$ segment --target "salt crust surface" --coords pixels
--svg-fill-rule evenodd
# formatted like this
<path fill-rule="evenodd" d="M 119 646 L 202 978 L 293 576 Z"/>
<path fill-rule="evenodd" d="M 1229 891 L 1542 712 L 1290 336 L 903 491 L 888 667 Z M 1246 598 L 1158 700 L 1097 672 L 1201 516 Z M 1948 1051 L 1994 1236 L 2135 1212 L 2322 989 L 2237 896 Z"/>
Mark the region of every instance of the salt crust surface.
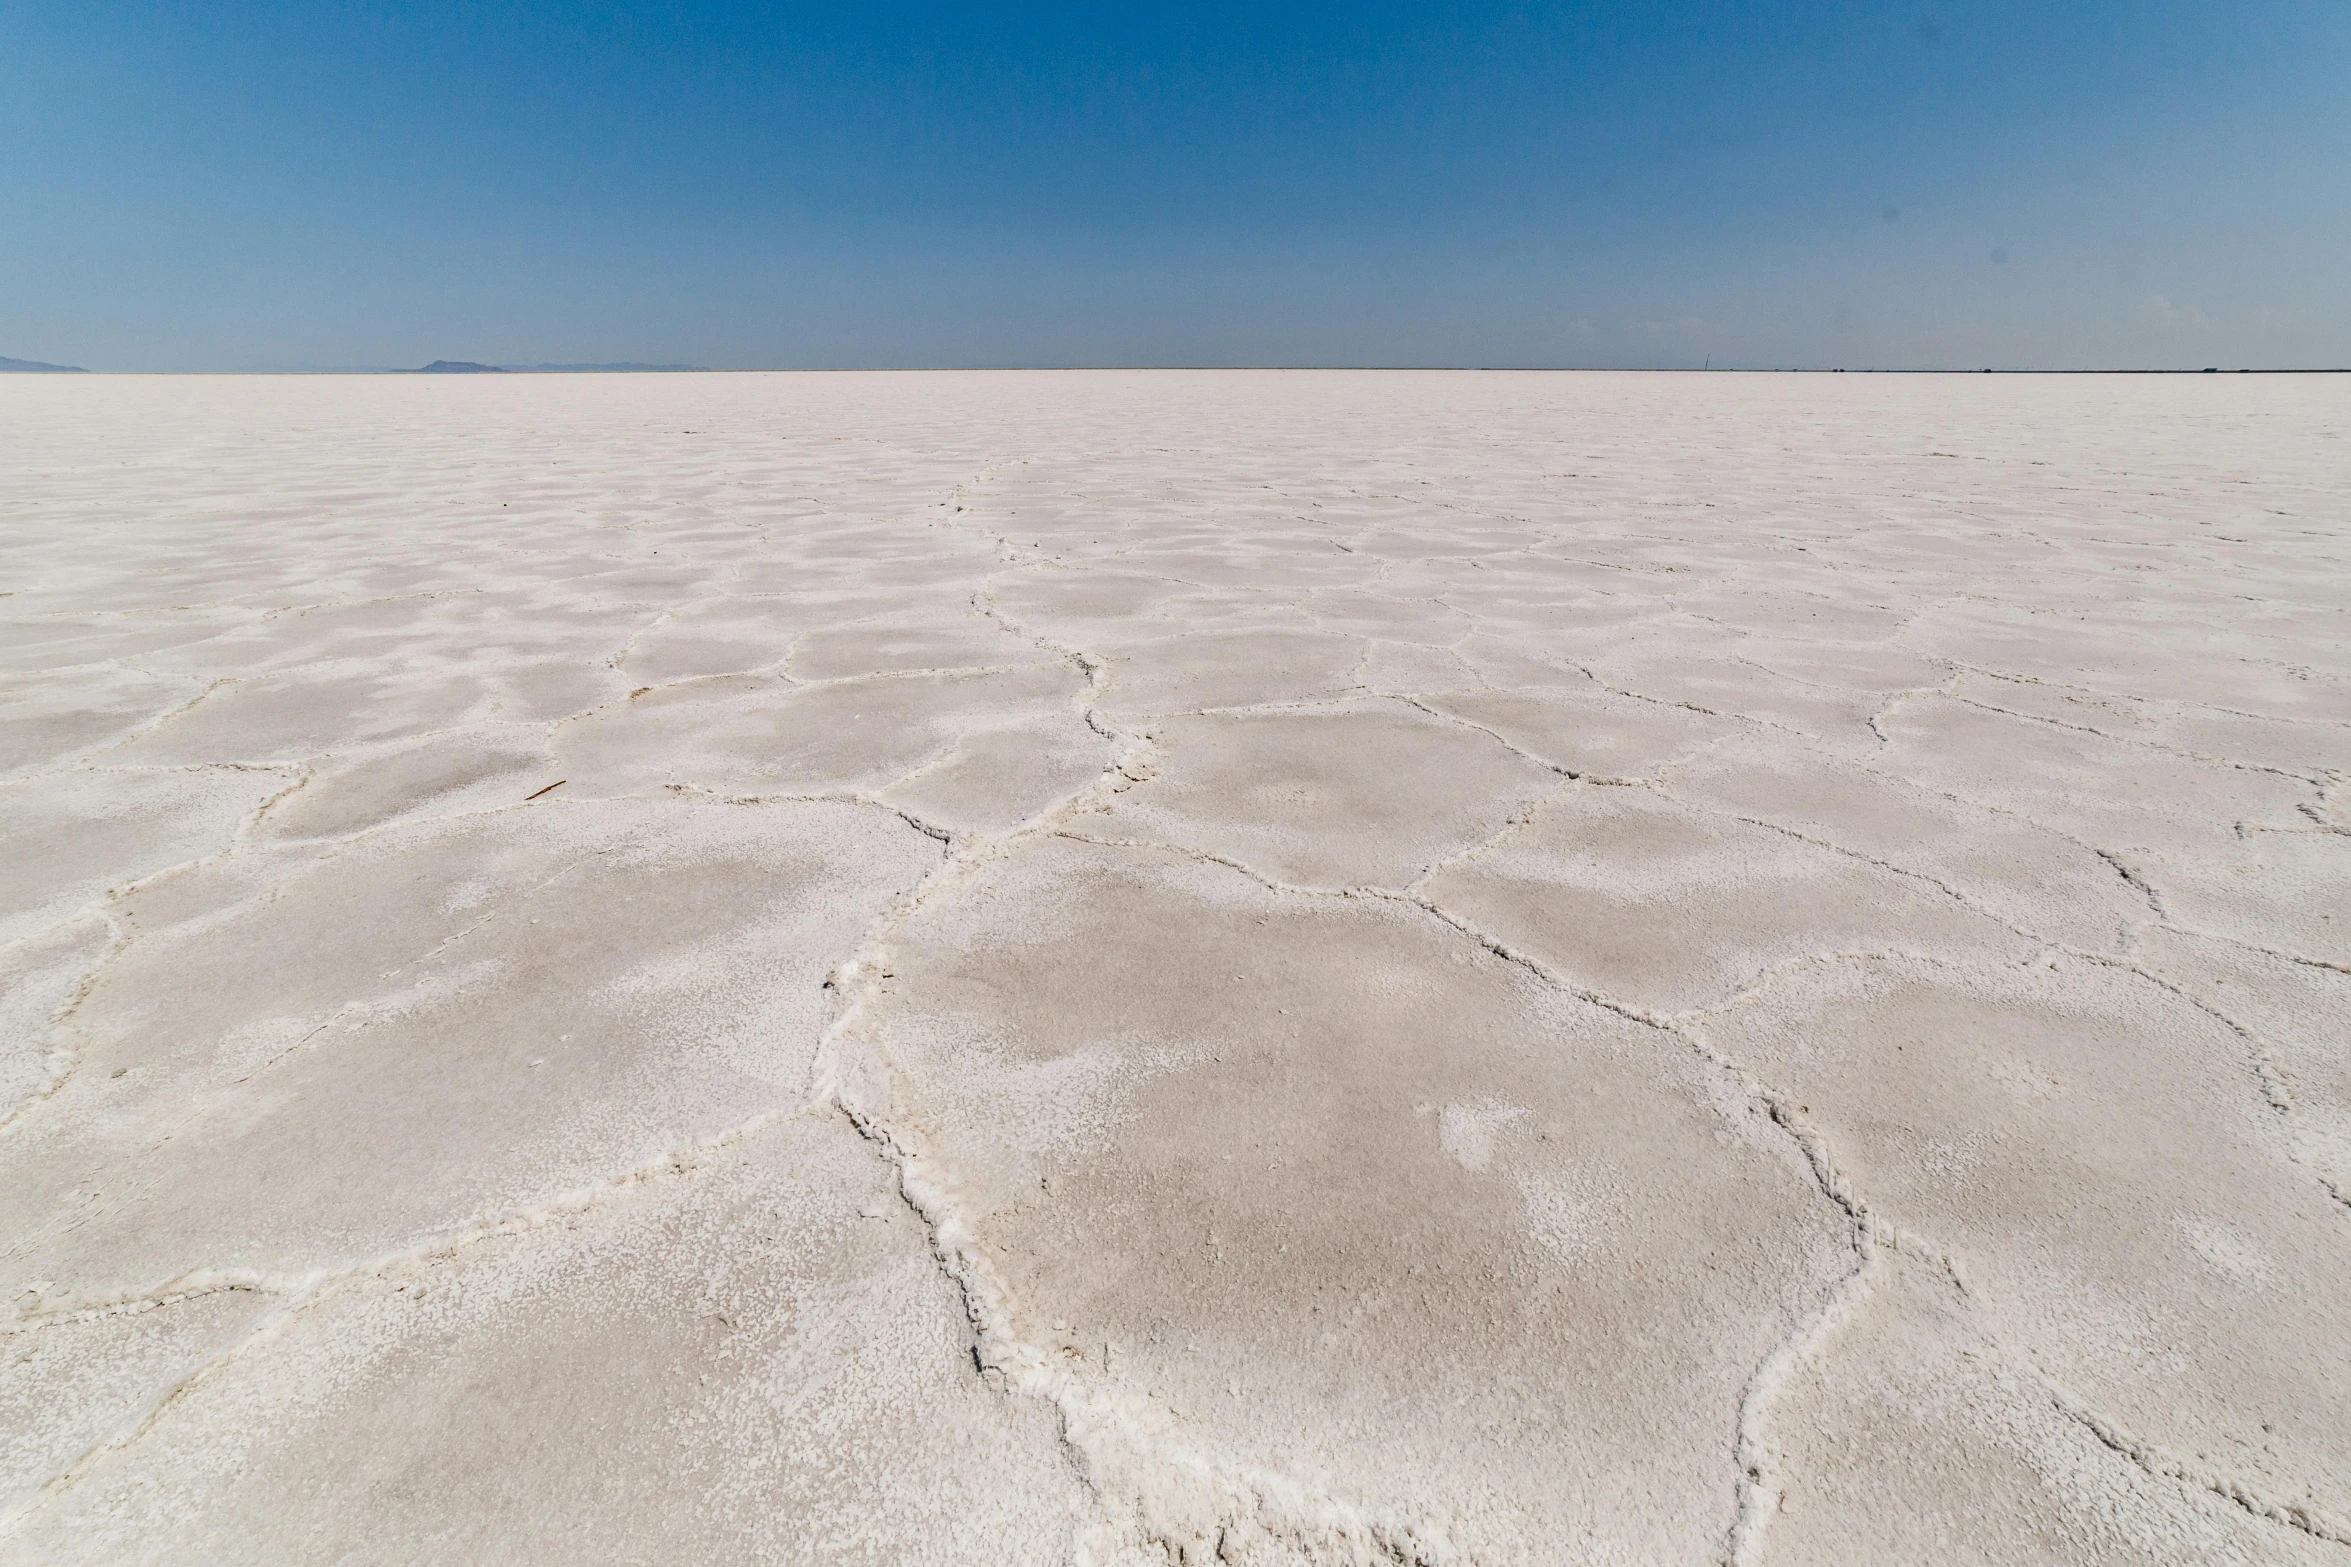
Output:
<path fill-rule="evenodd" d="M 2351 459 L 2340 379 L 1162 373 L 497 378 L 92 378 L 0 388 L 0 1284 L 0 1559 L 19 1563 L 375 1560 L 1416 1563 L 2351 1562 Z"/>

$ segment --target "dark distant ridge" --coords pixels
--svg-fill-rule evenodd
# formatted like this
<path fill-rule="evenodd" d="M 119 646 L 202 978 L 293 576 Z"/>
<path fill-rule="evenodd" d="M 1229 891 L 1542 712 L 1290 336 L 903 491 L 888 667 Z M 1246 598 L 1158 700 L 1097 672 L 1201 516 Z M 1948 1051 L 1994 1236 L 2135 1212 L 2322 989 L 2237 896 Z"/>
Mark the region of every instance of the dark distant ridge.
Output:
<path fill-rule="evenodd" d="M 707 367 L 683 364 L 651 364 L 628 362 L 577 364 L 495 365 L 469 361 L 436 360 L 418 370 L 401 373 L 562 373 L 685 372 L 704 371 Z"/>
<path fill-rule="evenodd" d="M 709 367 L 685 364 L 654 364 L 627 362 L 616 363 L 515 365 L 499 367 L 510 371 L 531 373 L 594 372 L 612 373 L 631 372 L 705 372 Z"/>
<path fill-rule="evenodd" d="M 82 367 L 72 366 L 17 359 L 0 356 L 0 372 L 89 373 Z"/>

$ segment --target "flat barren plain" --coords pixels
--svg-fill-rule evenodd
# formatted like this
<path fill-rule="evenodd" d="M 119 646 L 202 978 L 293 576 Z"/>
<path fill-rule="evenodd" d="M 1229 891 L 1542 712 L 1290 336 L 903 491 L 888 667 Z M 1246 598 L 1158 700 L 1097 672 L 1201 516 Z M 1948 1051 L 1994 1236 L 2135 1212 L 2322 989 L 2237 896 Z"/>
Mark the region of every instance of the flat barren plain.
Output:
<path fill-rule="evenodd" d="M 21 378 L 0 385 L 0 1284 L 0 1558 L 10 1563 L 1705 1564 L 2351 1563 L 2351 381 L 2347 378 L 1115 372 L 837 375 Z"/>

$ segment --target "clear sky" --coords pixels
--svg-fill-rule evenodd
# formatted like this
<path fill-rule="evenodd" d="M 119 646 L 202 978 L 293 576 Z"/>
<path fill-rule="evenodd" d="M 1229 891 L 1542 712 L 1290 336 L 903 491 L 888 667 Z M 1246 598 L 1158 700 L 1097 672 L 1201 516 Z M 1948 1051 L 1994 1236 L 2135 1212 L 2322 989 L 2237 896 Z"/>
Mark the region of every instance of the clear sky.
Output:
<path fill-rule="evenodd" d="M 2351 0 L 2056 0 L 1902 3 L 1087 5 L 398 3 L 277 5 L 15 0 L 0 6 L 0 354 L 123 370 L 681 359 L 717 367 L 1013 364 L 1425 364 L 2016 367 L 2351 364 Z"/>

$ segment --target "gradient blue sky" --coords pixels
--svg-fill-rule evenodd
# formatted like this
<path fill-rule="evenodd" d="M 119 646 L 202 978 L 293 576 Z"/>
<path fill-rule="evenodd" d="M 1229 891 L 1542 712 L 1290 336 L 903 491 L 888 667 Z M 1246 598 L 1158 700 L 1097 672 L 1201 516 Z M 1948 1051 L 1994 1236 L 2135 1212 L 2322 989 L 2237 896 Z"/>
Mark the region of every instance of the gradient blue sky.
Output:
<path fill-rule="evenodd" d="M 2342 0 L 2079 0 L 2075 3 L 1131 6 L 15 3 L 0 25 L 0 354 L 122 370 L 624 360 L 744 366 L 1235 363 L 2017 367 L 2351 364 L 2351 5 Z"/>

